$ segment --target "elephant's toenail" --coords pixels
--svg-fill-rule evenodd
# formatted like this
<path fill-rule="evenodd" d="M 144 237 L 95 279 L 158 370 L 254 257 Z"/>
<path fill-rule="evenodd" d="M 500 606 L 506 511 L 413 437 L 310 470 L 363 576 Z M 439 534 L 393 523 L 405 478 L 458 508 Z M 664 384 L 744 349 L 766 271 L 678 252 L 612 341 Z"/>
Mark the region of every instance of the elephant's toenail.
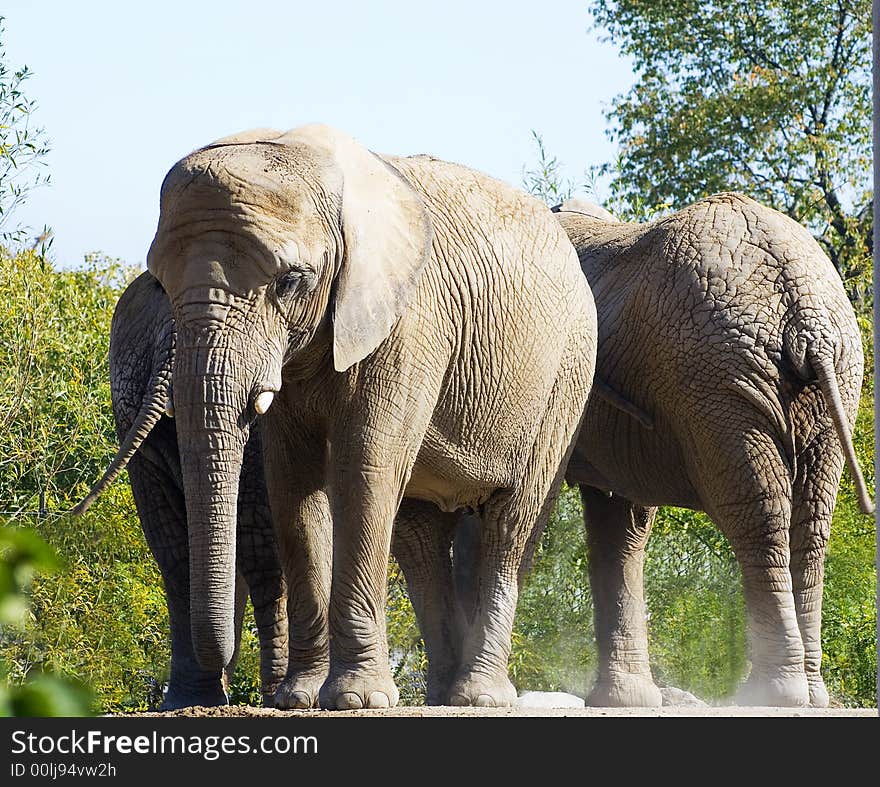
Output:
<path fill-rule="evenodd" d="M 481 694 L 475 699 L 474 705 L 480 707 L 495 707 L 496 704 L 493 697 L 487 694 Z"/>
<path fill-rule="evenodd" d="M 367 708 L 386 708 L 390 707 L 390 701 L 388 697 L 384 692 L 374 691 L 369 695 L 367 703 Z"/>
<path fill-rule="evenodd" d="M 455 694 L 451 696 L 449 701 L 451 706 L 466 706 L 471 705 L 467 697 L 461 694 Z"/>
<path fill-rule="evenodd" d="M 312 702 L 308 693 L 301 691 L 293 691 L 290 697 L 289 707 L 293 709 L 308 709 L 312 707 Z"/>
<path fill-rule="evenodd" d="M 336 703 L 337 709 L 342 710 L 355 709 L 359 709 L 363 708 L 363 703 L 361 698 L 358 694 L 351 692 L 341 693 L 337 698 Z"/>

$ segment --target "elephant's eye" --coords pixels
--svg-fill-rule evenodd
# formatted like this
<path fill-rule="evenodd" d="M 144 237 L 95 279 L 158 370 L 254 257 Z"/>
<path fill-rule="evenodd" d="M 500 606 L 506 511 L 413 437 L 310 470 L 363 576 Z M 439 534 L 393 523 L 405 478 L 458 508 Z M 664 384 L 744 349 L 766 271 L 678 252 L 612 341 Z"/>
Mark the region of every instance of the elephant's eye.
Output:
<path fill-rule="evenodd" d="M 275 282 L 275 294 L 281 301 L 297 294 L 311 290 L 314 279 L 314 275 L 311 271 L 295 270 L 289 270 L 278 277 Z"/>

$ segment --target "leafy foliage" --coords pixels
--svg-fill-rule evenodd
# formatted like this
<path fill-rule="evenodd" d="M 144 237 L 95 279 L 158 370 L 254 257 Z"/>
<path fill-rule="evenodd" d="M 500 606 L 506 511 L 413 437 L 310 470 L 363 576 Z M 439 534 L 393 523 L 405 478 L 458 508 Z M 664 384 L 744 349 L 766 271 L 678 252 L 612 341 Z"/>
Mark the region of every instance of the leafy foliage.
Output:
<path fill-rule="evenodd" d="M 611 138 L 620 142 L 619 160 L 602 168 L 612 176 L 610 208 L 621 215 L 638 214 L 637 205 L 682 207 L 700 197 L 726 190 L 739 190 L 809 226 L 839 271 L 857 308 L 870 307 L 870 261 L 872 237 L 870 52 L 871 0 L 844 0 L 807 4 L 794 0 L 748 0 L 734 4 L 703 0 L 595 0 L 590 7 L 597 23 L 635 64 L 638 80 L 628 93 L 615 99 L 608 114 Z"/>
<path fill-rule="evenodd" d="M 402 571 L 396 561 L 391 557 L 389 568 L 386 613 L 387 634 L 393 675 L 400 692 L 400 703 L 407 705 L 421 705 L 425 703 L 426 689 L 427 655 L 408 595 Z"/>
<path fill-rule="evenodd" d="M 649 620 L 649 638 L 653 671 L 658 684 L 678 686 L 706 699 L 716 700 L 731 695 L 747 671 L 745 617 L 738 564 L 724 536 L 704 514 L 684 509 L 666 508 L 659 511 L 646 554 L 645 581 Z"/>
<path fill-rule="evenodd" d="M 112 309 L 126 280 L 133 274 L 112 261 L 92 257 L 81 271 L 57 272 L 39 255 L 27 250 L 14 255 L 0 249 L 0 293 L 5 305 L 0 320 L 0 524 L 30 526 L 57 551 L 63 570 L 34 579 L 30 613 L 22 630 L 3 630 L 0 645 L 8 666 L 8 679 L 13 686 L 42 671 L 74 676 L 95 688 L 96 709 L 146 708 L 162 678 L 168 656 L 164 598 L 159 575 L 142 536 L 128 486 L 116 484 L 85 517 L 76 520 L 64 514 L 84 494 L 112 456 L 116 440 L 109 403 L 107 347 Z"/>
<path fill-rule="evenodd" d="M 50 573 L 57 570 L 58 562 L 54 551 L 32 529 L 4 526 L 0 530 L 0 641 L 9 641 L 26 621 L 30 607 L 29 596 L 36 572 Z M 9 685 L 7 662 L 0 656 L 0 716 L 87 716 L 92 694 L 81 683 L 38 671 L 28 674 L 23 682 Z"/>
<path fill-rule="evenodd" d="M 534 169 L 524 167 L 522 177 L 524 187 L 531 193 L 551 206 L 559 204 L 571 197 L 576 188 L 576 184 L 570 179 L 563 176 L 561 164 L 558 159 L 547 152 L 541 135 L 533 129 L 531 134 L 536 147 L 537 159 Z"/>
<path fill-rule="evenodd" d="M 519 690 L 565 691 L 584 697 L 592 684 L 597 662 L 593 624 L 593 610 L 587 575 L 587 556 L 579 492 L 574 488 L 565 488 L 561 494 L 538 548 L 533 567 L 519 598 L 510 663 L 510 677 Z"/>
<path fill-rule="evenodd" d="M 23 91 L 23 83 L 32 75 L 26 66 L 12 71 L 5 61 L 3 16 L 0 16 L 0 242 L 20 242 L 27 235 L 24 227 L 12 224 L 12 213 L 25 199 L 32 188 L 49 183 L 49 176 L 38 171 L 35 166 L 43 164 L 42 160 L 49 151 L 48 143 L 43 129 L 31 126 L 31 116 L 35 108 L 35 102 L 27 98 Z M 48 249 L 49 230 L 45 229 L 37 243 L 43 242 Z"/>
<path fill-rule="evenodd" d="M 1 528 L 0 533 L 0 600 L 0 625 L 19 625 L 24 622 L 29 607 L 27 595 L 30 590 L 34 575 L 37 571 L 50 572 L 57 569 L 57 562 L 53 551 L 34 531 L 23 528 Z"/>
<path fill-rule="evenodd" d="M 852 481 L 845 472 L 832 523 L 831 534 L 825 568 L 825 589 L 823 598 L 822 669 L 829 691 L 846 705 L 876 704 L 877 654 L 877 580 L 875 566 L 875 532 L 873 518 L 861 514 L 856 501 Z M 869 488 L 875 488 L 874 463 L 874 397 L 872 327 L 870 321 L 864 318 L 860 320 L 867 371 L 854 432 L 855 449 Z"/>

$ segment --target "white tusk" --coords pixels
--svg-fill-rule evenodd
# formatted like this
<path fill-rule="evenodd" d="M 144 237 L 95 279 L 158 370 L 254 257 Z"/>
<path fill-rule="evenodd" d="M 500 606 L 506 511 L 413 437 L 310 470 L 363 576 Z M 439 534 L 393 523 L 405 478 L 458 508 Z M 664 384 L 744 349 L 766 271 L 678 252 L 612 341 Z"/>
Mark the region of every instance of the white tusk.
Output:
<path fill-rule="evenodd" d="M 166 401 L 164 410 L 166 415 L 170 418 L 174 418 L 174 407 L 173 402 L 170 397 Z"/>
<path fill-rule="evenodd" d="M 261 415 L 266 413 L 273 402 L 274 396 L 274 392 L 270 391 L 262 391 L 256 398 L 254 405 L 256 412 Z"/>

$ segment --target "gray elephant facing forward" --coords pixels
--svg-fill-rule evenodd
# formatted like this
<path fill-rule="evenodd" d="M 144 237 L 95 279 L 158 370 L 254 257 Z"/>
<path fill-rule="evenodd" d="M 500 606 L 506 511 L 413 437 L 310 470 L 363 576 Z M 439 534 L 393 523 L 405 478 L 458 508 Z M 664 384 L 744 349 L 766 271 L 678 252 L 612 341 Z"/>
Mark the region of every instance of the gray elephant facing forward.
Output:
<path fill-rule="evenodd" d="M 742 570 L 752 669 L 738 699 L 747 704 L 827 706 L 828 696 L 822 679 L 820 630 L 824 557 L 842 467 L 847 462 L 863 512 L 874 510 L 854 453 L 851 436 L 859 399 L 864 362 L 859 329 L 837 272 L 807 231 L 794 221 L 741 195 L 726 193 L 707 198 L 671 216 L 646 224 L 618 223 L 599 207 L 574 199 L 555 209 L 575 247 L 597 303 L 599 340 L 596 376 L 632 405 L 628 414 L 595 396 L 591 399 L 566 477 L 581 487 L 590 549 L 590 568 L 601 669 L 590 701 L 602 705 L 660 705 L 660 694 L 652 680 L 648 659 L 642 580 L 643 551 L 658 505 L 673 505 L 706 511 L 729 539 Z"/>
<path fill-rule="evenodd" d="M 378 157 L 332 128 L 310 126 L 290 132 L 250 131 L 195 151 L 173 167 L 163 183 L 160 220 L 147 265 L 169 295 L 176 333 L 172 388 L 189 535 L 191 620 L 194 655 L 203 670 L 221 670 L 233 651 L 234 534 L 241 465 L 252 421 L 260 418 L 267 488 L 288 576 L 291 648 L 287 676 L 275 698 L 283 706 L 310 706 L 319 696 L 325 708 L 382 707 L 398 701 L 388 662 L 384 622 L 386 568 L 395 514 L 406 497 L 404 543 L 432 545 L 452 537 L 447 518 L 462 508 L 479 514 L 479 602 L 450 638 L 442 606 L 421 605 L 429 587 L 451 604 L 451 565 L 434 559 L 409 565 L 408 577 L 417 614 L 445 696 L 459 704 L 510 704 L 516 696 L 506 671 L 519 579 L 535 536 L 552 508 L 590 389 L 595 359 L 595 307 L 571 245 L 549 211 L 535 199 L 471 170 L 427 157 Z"/>

